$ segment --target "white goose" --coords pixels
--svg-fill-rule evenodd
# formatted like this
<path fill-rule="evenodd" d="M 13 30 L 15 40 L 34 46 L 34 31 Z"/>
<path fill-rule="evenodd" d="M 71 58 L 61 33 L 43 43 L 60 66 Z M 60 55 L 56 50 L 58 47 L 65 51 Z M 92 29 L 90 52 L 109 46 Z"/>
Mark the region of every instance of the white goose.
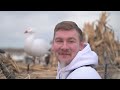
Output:
<path fill-rule="evenodd" d="M 51 46 L 50 47 L 50 43 L 46 42 L 44 39 L 40 38 L 35 38 L 35 34 L 32 29 L 33 28 L 29 28 L 24 32 L 26 36 L 24 48 L 24 50 L 26 53 L 34 57 L 34 61 L 33 61 L 35 65 L 35 61 L 36 57 L 40 57 L 40 58 L 46 54 L 47 52 L 48 54 Z"/>

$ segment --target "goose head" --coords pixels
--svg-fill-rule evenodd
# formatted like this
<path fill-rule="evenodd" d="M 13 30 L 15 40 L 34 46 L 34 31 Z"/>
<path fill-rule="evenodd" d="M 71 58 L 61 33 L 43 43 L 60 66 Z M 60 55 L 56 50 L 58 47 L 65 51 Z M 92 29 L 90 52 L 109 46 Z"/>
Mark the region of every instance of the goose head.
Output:
<path fill-rule="evenodd" d="M 30 27 L 28 27 L 25 31 L 24 33 L 27 34 L 33 34 L 34 32 L 32 28 Z"/>

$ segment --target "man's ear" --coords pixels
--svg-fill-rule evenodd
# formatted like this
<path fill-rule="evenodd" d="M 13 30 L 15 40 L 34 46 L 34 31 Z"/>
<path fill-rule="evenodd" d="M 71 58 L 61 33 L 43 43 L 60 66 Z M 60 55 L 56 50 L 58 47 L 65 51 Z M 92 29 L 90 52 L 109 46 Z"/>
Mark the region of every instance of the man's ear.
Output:
<path fill-rule="evenodd" d="M 80 51 L 84 49 L 84 42 L 82 40 L 80 43 Z"/>

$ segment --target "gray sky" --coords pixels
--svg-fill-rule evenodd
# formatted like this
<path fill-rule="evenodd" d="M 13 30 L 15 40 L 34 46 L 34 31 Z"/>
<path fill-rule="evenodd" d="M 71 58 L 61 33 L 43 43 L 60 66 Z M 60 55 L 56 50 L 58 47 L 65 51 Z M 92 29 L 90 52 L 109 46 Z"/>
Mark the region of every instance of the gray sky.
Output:
<path fill-rule="evenodd" d="M 53 30 L 55 26 L 58 22 L 60 22 L 64 20 L 71 20 L 77 23 L 80 28 L 82 29 L 85 22 L 92 22 L 98 20 L 102 11 L 0 11 L 0 48 L 23 48 L 24 46 L 24 42 L 25 38 L 24 34 L 25 28 L 29 26 L 35 28 L 35 30 L 37 34 L 37 36 L 46 40 L 47 41 L 51 41 L 53 36 Z M 109 23 L 115 31 L 117 37 L 120 33 L 120 22 L 119 24 L 120 16 L 120 11 L 106 11 L 110 13 L 110 15 L 108 19 L 109 21 Z"/>

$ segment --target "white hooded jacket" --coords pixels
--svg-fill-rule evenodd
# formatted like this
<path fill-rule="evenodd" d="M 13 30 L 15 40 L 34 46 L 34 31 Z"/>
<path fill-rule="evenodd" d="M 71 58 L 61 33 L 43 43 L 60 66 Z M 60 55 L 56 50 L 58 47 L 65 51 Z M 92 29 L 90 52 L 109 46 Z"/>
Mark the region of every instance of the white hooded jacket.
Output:
<path fill-rule="evenodd" d="M 98 64 L 98 58 L 97 54 L 93 51 L 91 51 L 90 45 L 87 43 L 85 48 L 81 51 L 78 52 L 76 56 L 69 65 L 65 66 L 67 67 L 60 68 L 60 64 L 58 61 L 58 66 L 56 79 L 101 79 L 100 75 L 98 73 L 93 67 L 96 67 Z"/>

